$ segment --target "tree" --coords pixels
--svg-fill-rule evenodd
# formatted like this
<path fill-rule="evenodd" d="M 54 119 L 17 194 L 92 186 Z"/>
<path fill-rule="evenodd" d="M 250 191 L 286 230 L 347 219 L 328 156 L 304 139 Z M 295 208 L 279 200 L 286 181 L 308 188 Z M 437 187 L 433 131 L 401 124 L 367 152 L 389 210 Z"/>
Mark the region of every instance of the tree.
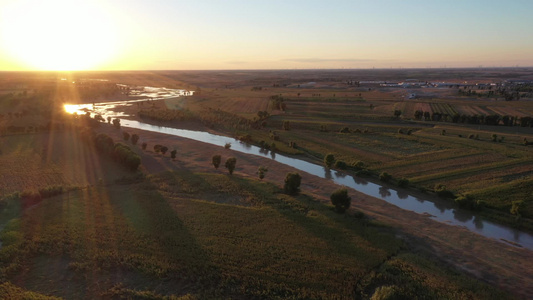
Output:
<path fill-rule="evenodd" d="M 120 129 L 121 125 L 120 123 L 120 119 L 116 119 L 118 118 L 114 119 L 113 120 L 113 125 L 116 127 L 114 128 Z"/>
<path fill-rule="evenodd" d="M 155 153 L 159 153 L 161 150 L 162 146 L 158 144 L 156 146 L 155 144 L 153 148 Z"/>
<path fill-rule="evenodd" d="M 388 182 L 392 177 L 389 173 L 385 172 L 382 172 L 379 177 L 380 180 L 384 182 Z"/>
<path fill-rule="evenodd" d="M 173 149 L 175 150 L 173 150 L 170 152 L 172 160 L 173 159 L 174 160 L 176 158 L 177 150 Z"/>
<path fill-rule="evenodd" d="M 131 143 L 134 145 L 136 145 L 139 139 L 139 136 L 137 134 L 133 134 L 131 137 Z"/>
<path fill-rule="evenodd" d="M 126 141 L 128 141 L 130 137 L 130 134 L 126 132 L 123 132 L 123 139 Z"/>
<path fill-rule="evenodd" d="M 333 154 L 329 153 L 324 157 L 324 162 L 328 168 L 332 168 L 331 167 L 334 163 L 335 162 L 335 158 Z"/>
<path fill-rule="evenodd" d="M 282 126 L 284 131 L 285 130 L 287 131 L 291 129 L 290 122 L 290 121 L 285 120 L 285 122 L 284 120 Z"/>
<path fill-rule="evenodd" d="M 147 144 L 148 143 L 144 142 L 142 144 L 142 150 L 146 150 Z"/>
<path fill-rule="evenodd" d="M 212 158 L 212 163 L 215 168 L 215 169 L 219 169 L 218 168 L 221 162 L 221 155 L 214 155 Z"/>
<path fill-rule="evenodd" d="M 164 156 L 168 150 L 168 147 L 164 146 L 163 145 L 160 149 L 161 152 Z"/>
<path fill-rule="evenodd" d="M 348 196 L 348 190 L 344 188 L 340 188 L 332 193 L 330 197 L 332 203 L 335 207 L 336 211 L 340 213 L 343 213 L 350 207 L 351 203 L 351 197 Z"/>
<path fill-rule="evenodd" d="M 397 119 L 402 113 L 401 110 L 394 110 L 394 115 Z"/>
<path fill-rule="evenodd" d="M 265 174 L 268 170 L 269 169 L 263 166 L 260 166 L 258 169 L 257 173 L 259 177 L 262 180 L 265 176 Z"/>
<path fill-rule="evenodd" d="M 286 174 L 286 176 L 284 184 L 284 192 L 290 195 L 296 195 L 299 193 L 300 189 L 299 189 L 301 182 L 301 176 L 296 172 L 290 172 Z"/>
<path fill-rule="evenodd" d="M 225 166 L 228 170 L 231 176 L 235 168 L 236 164 L 236 159 L 235 157 L 231 157 L 227 159 L 225 163 Z"/>

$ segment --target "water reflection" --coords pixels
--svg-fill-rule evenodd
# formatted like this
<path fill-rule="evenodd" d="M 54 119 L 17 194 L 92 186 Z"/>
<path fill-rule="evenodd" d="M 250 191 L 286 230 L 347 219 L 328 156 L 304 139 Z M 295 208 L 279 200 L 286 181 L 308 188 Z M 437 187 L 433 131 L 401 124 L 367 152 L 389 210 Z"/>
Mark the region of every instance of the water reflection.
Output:
<path fill-rule="evenodd" d="M 402 199 L 407 199 L 408 195 L 408 193 L 404 190 L 398 190 L 397 193 L 398 198 L 404 200 Z"/>
<path fill-rule="evenodd" d="M 134 120 L 122 119 L 121 123 L 123 127 L 127 127 L 156 132 L 187 138 L 223 147 L 227 143 L 232 143 L 232 150 L 273 159 L 278 162 L 319 177 L 331 180 L 338 184 L 352 188 L 370 196 L 382 199 L 401 208 L 423 214 L 429 214 L 435 220 L 454 225 L 463 226 L 476 233 L 499 240 L 503 239 L 511 241 L 529 249 L 533 249 L 533 235 L 515 229 L 483 220 L 469 212 L 456 208 L 451 202 L 439 201 L 434 202 L 412 196 L 403 190 L 383 187 L 356 176 L 351 176 L 339 171 L 334 172 L 322 166 L 272 152 L 255 146 L 237 142 L 233 138 L 211 134 L 203 131 L 195 131 L 164 127 L 142 123 Z M 131 105 L 131 102 L 147 100 L 134 100 L 123 102 L 99 103 L 93 107 L 88 104 L 65 106 L 65 110 L 73 113 L 77 112 L 84 114 L 80 110 L 86 108 L 107 118 L 108 116 L 115 117 L 121 112 L 109 111 L 111 107 L 118 110 L 121 105 Z M 395 192 L 396 196 L 392 196 L 391 190 Z"/>
<path fill-rule="evenodd" d="M 380 187 L 379 189 L 379 193 L 382 198 L 386 198 L 391 196 L 392 195 L 388 188 L 384 187 Z"/>

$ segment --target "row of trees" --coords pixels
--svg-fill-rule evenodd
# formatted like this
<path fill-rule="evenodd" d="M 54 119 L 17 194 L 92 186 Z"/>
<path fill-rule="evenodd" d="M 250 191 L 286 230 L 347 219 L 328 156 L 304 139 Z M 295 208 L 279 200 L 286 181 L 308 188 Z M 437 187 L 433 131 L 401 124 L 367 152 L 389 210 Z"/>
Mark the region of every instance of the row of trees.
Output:
<path fill-rule="evenodd" d="M 435 112 L 431 113 L 426 111 L 416 110 L 413 117 L 417 120 L 434 121 L 450 122 L 455 123 L 460 123 L 484 125 L 491 125 L 495 126 L 497 125 L 510 126 L 533 127 L 533 117 L 514 117 L 506 115 L 503 116 L 495 114 L 491 115 L 473 115 L 457 114 L 451 115 L 444 113 Z"/>
<path fill-rule="evenodd" d="M 137 154 L 126 145 L 121 143 L 115 143 L 113 139 L 107 135 L 102 133 L 96 135 L 93 131 L 89 130 L 85 130 L 82 134 L 82 138 L 85 142 L 94 144 L 95 148 L 101 153 L 107 155 L 120 164 L 132 171 L 136 171 L 141 163 L 141 157 Z"/>

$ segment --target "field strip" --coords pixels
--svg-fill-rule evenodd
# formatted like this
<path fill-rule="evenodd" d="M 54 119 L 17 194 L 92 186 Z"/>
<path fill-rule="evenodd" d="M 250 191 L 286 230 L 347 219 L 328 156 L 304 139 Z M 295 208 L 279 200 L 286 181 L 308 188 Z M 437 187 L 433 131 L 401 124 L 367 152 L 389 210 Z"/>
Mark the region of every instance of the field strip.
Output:
<path fill-rule="evenodd" d="M 505 167 L 509 167 L 521 164 L 533 163 L 533 160 L 529 159 L 518 159 L 520 160 L 505 161 L 498 163 L 492 163 L 470 168 L 454 170 L 446 172 L 433 174 L 411 178 L 412 183 L 422 183 L 427 181 L 431 181 L 439 179 L 444 179 L 452 177 L 455 179 L 471 175 L 477 173 L 485 171 L 493 170 Z"/>
<path fill-rule="evenodd" d="M 392 170 L 399 168 L 426 163 L 431 163 L 437 161 L 457 159 L 475 156 L 480 155 L 491 154 L 487 152 L 484 152 L 458 153 L 458 151 L 446 149 L 448 150 L 443 150 L 428 152 L 401 157 L 402 160 L 392 162 L 383 166 Z"/>

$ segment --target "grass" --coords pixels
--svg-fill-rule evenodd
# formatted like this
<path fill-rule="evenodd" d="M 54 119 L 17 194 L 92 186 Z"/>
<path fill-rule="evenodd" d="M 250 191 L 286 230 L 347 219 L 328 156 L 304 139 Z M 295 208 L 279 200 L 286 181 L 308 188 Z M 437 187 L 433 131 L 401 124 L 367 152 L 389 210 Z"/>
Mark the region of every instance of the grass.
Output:
<path fill-rule="evenodd" d="M 179 171 L 148 176 L 144 181 L 135 184 L 88 188 L 45 199 L 39 205 L 20 213 L 6 225 L 0 238 L 2 242 L 0 272 L 5 287 L 20 293 L 37 293 L 75 299 L 85 294 L 91 297 L 125 297 L 159 299 L 169 296 L 187 299 L 204 298 L 352 298 L 354 294 L 368 297 L 377 287 L 387 284 L 398 284 L 404 295 L 420 295 L 444 297 L 505 298 L 504 294 L 462 275 L 448 271 L 447 267 L 430 260 L 417 261 L 403 241 L 394 237 L 394 231 L 377 223 L 335 213 L 331 206 L 322 204 L 307 195 L 289 196 L 281 193 L 278 186 L 256 180 L 217 174 L 208 174 Z M 402 277 L 392 277 L 389 264 L 401 273 Z M 229 204 L 218 201 L 227 197 L 233 198 Z M 465 281 L 471 285 L 464 290 Z"/>

